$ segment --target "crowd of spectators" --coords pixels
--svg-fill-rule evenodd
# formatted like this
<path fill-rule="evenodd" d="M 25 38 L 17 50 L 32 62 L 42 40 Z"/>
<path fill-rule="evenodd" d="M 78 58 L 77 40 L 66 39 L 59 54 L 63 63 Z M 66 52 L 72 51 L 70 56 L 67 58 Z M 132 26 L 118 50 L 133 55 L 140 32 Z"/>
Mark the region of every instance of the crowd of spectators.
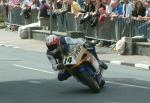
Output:
<path fill-rule="evenodd" d="M 97 22 L 97 21 L 102 22 L 105 20 L 105 17 L 110 17 L 112 21 L 113 20 L 117 18 L 130 18 L 136 20 L 150 20 L 150 0 L 9 0 L 8 4 L 11 5 L 15 6 L 13 7 L 20 6 L 23 8 L 22 13 L 23 13 L 27 14 L 23 16 L 26 18 L 30 17 L 31 14 L 30 13 L 33 9 L 37 9 L 39 12 L 39 17 L 49 17 L 50 11 L 54 12 L 51 14 L 65 14 L 66 12 L 70 12 L 74 14 L 74 18 L 76 19 L 80 18 L 80 22 L 81 24 L 86 21 L 90 21 L 91 25 L 91 26 L 95 26 Z M 1 4 L 3 0 L 0 0 Z"/>

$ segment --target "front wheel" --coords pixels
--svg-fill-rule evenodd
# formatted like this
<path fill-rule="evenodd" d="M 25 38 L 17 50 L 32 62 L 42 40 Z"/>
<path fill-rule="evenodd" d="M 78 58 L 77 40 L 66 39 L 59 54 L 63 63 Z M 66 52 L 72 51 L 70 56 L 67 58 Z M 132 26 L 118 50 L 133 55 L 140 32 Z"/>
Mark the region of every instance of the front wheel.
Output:
<path fill-rule="evenodd" d="M 105 84 L 105 80 L 101 80 L 100 87 L 103 88 Z"/>
<path fill-rule="evenodd" d="M 105 84 L 105 81 L 102 75 L 100 74 L 96 76 L 96 80 L 97 80 L 100 87 L 103 88 Z"/>
<path fill-rule="evenodd" d="M 88 86 L 93 92 L 98 93 L 100 92 L 101 88 L 95 78 L 85 71 L 83 72 L 82 72 L 78 75 L 80 80 L 82 81 L 80 82 L 82 82 Z"/>

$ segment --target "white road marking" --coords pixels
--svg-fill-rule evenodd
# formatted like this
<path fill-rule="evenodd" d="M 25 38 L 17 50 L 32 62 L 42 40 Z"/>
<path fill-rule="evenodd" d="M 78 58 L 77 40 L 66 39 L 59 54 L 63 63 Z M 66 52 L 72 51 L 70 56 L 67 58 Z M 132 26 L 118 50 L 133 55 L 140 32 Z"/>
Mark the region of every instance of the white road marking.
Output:
<path fill-rule="evenodd" d="M 0 44 L 0 46 L 3 46 L 3 44 Z"/>
<path fill-rule="evenodd" d="M 130 84 L 120 83 L 116 82 L 106 81 L 107 83 L 111 83 L 112 84 L 124 86 L 133 87 L 137 88 L 146 89 L 150 90 L 150 87 L 139 86 Z"/>
<path fill-rule="evenodd" d="M 119 64 L 120 65 L 122 61 L 110 61 L 110 63 L 115 64 Z"/>
<path fill-rule="evenodd" d="M 109 83 L 122 86 L 134 87 L 137 88 L 146 89 L 150 90 L 150 87 L 139 86 L 130 84 L 121 83 L 115 82 L 107 81 L 105 82 Z M 45 71 L 46 70 L 37 69 L 29 67 L 26 67 L 21 65 L 13 64 L 13 66 L 19 67 L 23 69 L 33 70 L 36 71 L 50 74 L 55 74 L 55 72 Z"/>
<path fill-rule="evenodd" d="M 9 47 L 10 47 L 17 49 L 21 47 L 11 45 L 3 44 L 0 43 L 0 46 Z"/>
<path fill-rule="evenodd" d="M 5 45 L 5 47 L 13 47 L 13 45 Z"/>
<path fill-rule="evenodd" d="M 150 70 L 150 65 L 144 64 L 135 64 L 135 67 L 138 67 L 143 68 L 147 70 Z"/>
<path fill-rule="evenodd" d="M 29 81 L 29 83 L 38 84 L 42 83 L 39 81 Z"/>
<path fill-rule="evenodd" d="M 14 64 L 12 65 L 18 67 L 19 67 L 23 69 L 33 70 L 36 71 L 46 73 L 51 74 L 55 74 L 55 72 L 45 71 L 46 70 L 37 69 L 33 68 L 20 65 Z"/>
<path fill-rule="evenodd" d="M 14 46 L 12 47 L 16 49 L 20 48 L 21 47 Z"/>

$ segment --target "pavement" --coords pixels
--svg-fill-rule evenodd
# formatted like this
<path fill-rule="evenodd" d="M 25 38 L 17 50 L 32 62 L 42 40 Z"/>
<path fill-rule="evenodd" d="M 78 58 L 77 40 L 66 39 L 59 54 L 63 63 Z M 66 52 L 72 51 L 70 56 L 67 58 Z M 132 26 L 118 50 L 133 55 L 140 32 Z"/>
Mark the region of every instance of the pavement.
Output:
<path fill-rule="evenodd" d="M 127 66 L 138 67 L 142 69 L 149 70 L 150 70 L 150 57 L 148 56 L 134 55 L 120 55 L 117 53 L 112 51 L 113 52 L 98 53 L 100 55 L 98 55 L 100 59 L 106 62 L 106 63 L 115 64 Z M 102 48 L 99 48 L 98 51 L 102 50 Z M 111 49 L 112 48 L 107 48 L 107 49 L 111 51 Z"/>
<path fill-rule="evenodd" d="M 133 55 L 120 55 L 115 52 L 110 49 L 112 48 L 104 47 L 96 47 L 96 48 L 99 58 L 107 63 L 114 64 L 129 66 L 135 67 L 139 67 L 139 69 L 150 70 L 150 58 L 149 56 Z M 45 42 L 43 41 L 36 40 L 30 39 L 20 39 L 20 38 L 16 31 L 7 31 L 4 29 L 0 29 L 0 46 L 4 46 L 6 47 L 18 49 L 22 49 L 31 51 L 42 52 L 46 52 L 47 48 L 46 49 Z"/>
<path fill-rule="evenodd" d="M 20 48 L 25 50 L 29 50 L 41 52 L 46 52 L 46 48 L 47 49 L 45 45 L 45 42 L 44 41 L 40 41 L 31 39 L 21 39 L 18 34 L 17 31 L 13 31 L 7 30 L 7 31 L 4 29 L 0 29 L 0 44 L 1 46 L 5 46 L 13 48 Z"/>

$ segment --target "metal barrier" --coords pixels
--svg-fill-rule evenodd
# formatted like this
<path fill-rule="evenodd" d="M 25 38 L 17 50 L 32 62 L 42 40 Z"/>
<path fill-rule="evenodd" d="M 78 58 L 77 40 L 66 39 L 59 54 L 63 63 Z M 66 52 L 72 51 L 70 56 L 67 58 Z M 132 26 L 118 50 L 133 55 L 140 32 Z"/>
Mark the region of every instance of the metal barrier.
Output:
<path fill-rule="evenodd" d="M 31 11 L 31 17 L 30 20 L 31 18 L 31 23 L 36 23 L 38 20 L 38 11 L 39 10 L 35 9 Z"/>
<path fill-rule="evenodd" d="M 116 36 L 116 40 L 117 40 L 124 36 L 130 37 L 137 36 L 144 36 L 146 38 L 150 39 L 150 22 L 139 20 L 135 20 L 128 18 L 130 19 L 128 19 L 119 18 L 115 20 L 115 24 Z"/>
<path fill-rule="evenodd" d="M 150 22 L 149 21 L 145 22 L 146 21 L 142 22 L 144 21 L 138 21 L 143 23 L 140 23 L 140 24 L 137 28 L 136 34 L 138 35 L 142 35 L 146 38 L 150 39 Z"/>
<path fill-rule="evenodd" d="M 23 25 L 24 24 L 23 20 L 24 22 L 23 17 L 20 16 L 21 10 L 21 8 L 19 7 L 14 7 L 10 6 L 8 17 L 8 23 L 13 24 Z"/>
<path fill-rule="evenodd" d="M 22 8 L 21 7 L 17 7 L 9 6 L 8 18 L 6 17 L 4 18 L 6 18 L 5 22 L 8 24 L 13 25 L 25 25 L 37 22 L 38 20 L 37 15 L 38 17 L 38 10 L 34 9 L 33 11 L 32 9 L 31 16 L 29 19 L 25 19 L 24 17 L 20 15 L 22 10 Z M 5 13 L 2 14 L 6 16 L 6 8 L 6 7 L 4 4 L 3 7 L 2 6 L 4 13 L 5 11 Z"/>
<path fill-rule="evenodd" d="M 7 19 L 6 20 L 7 16 L 6 18 L 6 12 L 5 7 L 7 6 L 3 5 L 0 5 L 0 13 L 1 19 L 4 19 L 5 22 Z M 3 20 L 2 20 L 2 21 L 3 21 Z"/>
<path fill-rule="evenodd" d="M 85 33 L 88 38 L 100 39 L 113 40 L 113 41 L 116 40 L 115 33 L 115 25 L 114 21 L 111 21 L 110 18 L 106 18 L 104 22 L 100 23 L 98 23 L 98 25 L 94 27 L 91 27 L 91 26 L 90 22 L 87 21 L 81 24 L 80 22 L 80 18 L 75 19 L 73 14 L 71 13 L 66 13 L 63 18 L 63 21 L 60 16 L 61 16 L 63 15 L 58 15 L 57 18 L 57 23 L 58 29 L 56 30 L 60 32 L 69 31 L 80 31 Z"/>

